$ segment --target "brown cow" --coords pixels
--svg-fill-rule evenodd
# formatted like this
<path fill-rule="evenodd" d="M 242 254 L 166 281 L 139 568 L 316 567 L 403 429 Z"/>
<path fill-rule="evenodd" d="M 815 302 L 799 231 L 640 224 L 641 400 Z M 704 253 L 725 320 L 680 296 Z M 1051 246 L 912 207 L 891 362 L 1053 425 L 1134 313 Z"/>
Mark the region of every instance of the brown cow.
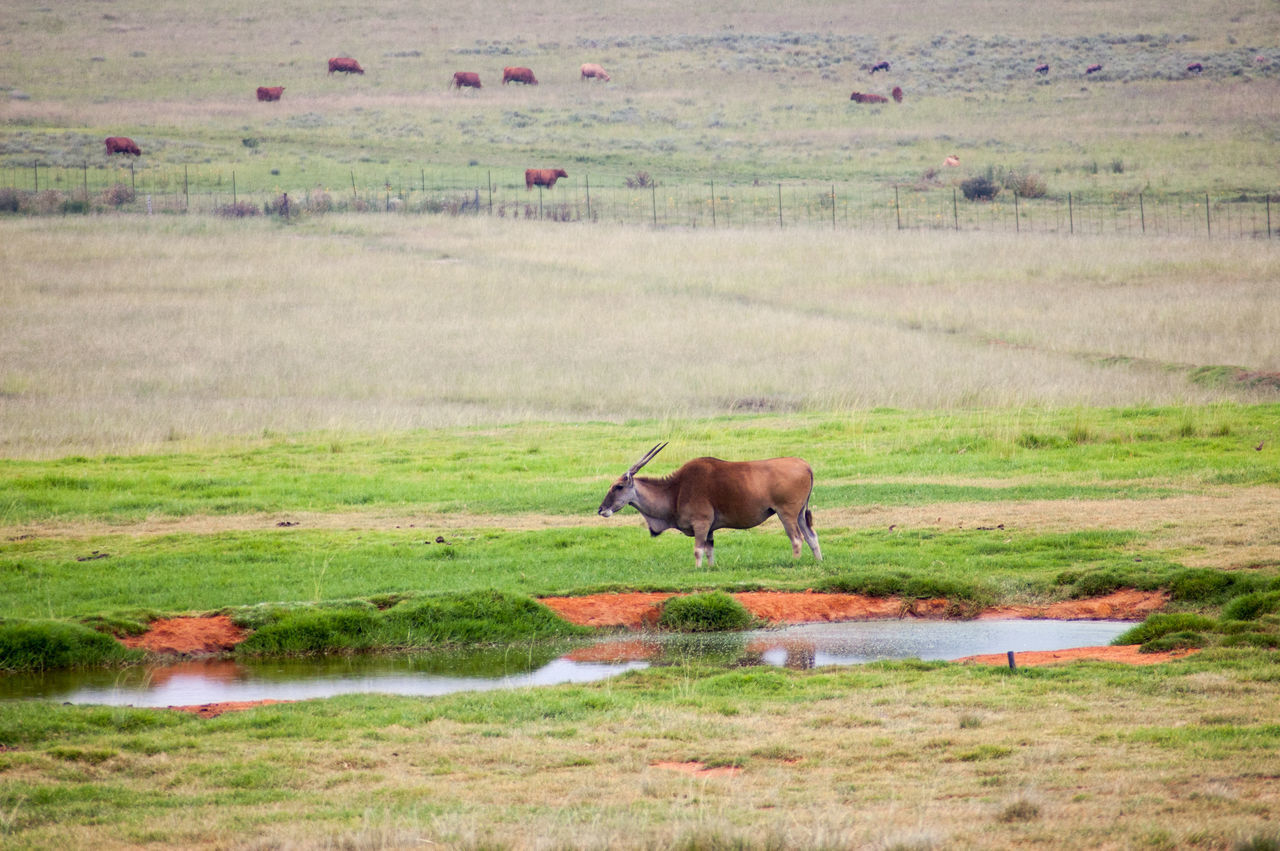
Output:
<path fill-rule="evenodd" d="M 538 81 L 531 70 L 525 67 L 505 67 L 503 73 L 503 78 L 502 82 L 504 85 L 510 82 L 518 82 L 527 85 L 537 85 Z"/>
<path fill-rule="evenodd" d="M 869 73 L 873 74 L 879 71 L 883 71 L 888 72 L 890 69 L 890 63 L 887 61 L 880 61 L 880 62 L 872 66 Z"/>
<path fill-rule="evenodd" d="M 593 63 L 585 63 L 580 67 L 581 79 L 600 79 L 607 82 L 611 79 L 601 65 Z"/>
<path fill-rule="evenodd" d="M 527 169 L 525 173 L 526 186 L 527 190 L 531 190 L 534 185 L 545 186 L 549 189 L 554 187 L 557 179 L 569 177 L 563 169 Z"/>
<path fill-rule="evenodd" d="M 459 71 L 454 73 L 450 86 L 460 89 L 464 87 L 482 88 L 481 82 L 478 73 L 472 72 Z"/>
<path fill-rule="evenodd" d="M 257 101 L 280 101 L 284 86 L 275 86 L 269 87 L 260 85 L 257 89 Z"/>
<path fill-rule="evenodd" d="M 887 103 L 888 99 L 881 95 L 861 93 L 854 90 L 849 99 L 861 104 L 872 104 Z"/>
<path fill-rule="evenodd" d="M 136 156 L 140 156 L 141 152 L 140 149 L 131 138 L 125 137 L 107 137 L 104 141 L 107 156 L 118 153 Z"/>
<path fill-rule="evenodd" d="M 1195 62 L 1188 65 L 1186 69 L 1188 72 L 1195 73 L 1199 73 L 1203 71 L 1203 64 L 1199 62 Z"/>
<path fill-rule="evenodd" d="M 1050 68 L 1049 64 L 1045 63 L 1039 65 L 1035 67 L 1035 72 L 1041 74 L 1048 74 Z"/>
<path fill-rule="evenodd" d="M 1094 64 L 1087 67 L 1085 71 L 1085 75 L 1090 75 L 1101 71 L 1103 66 L 1100 64 Z"/>
<path fill-rule="evenodd" d="M 902 103 L 904 96 L 903 90 L 899 87 L 895 86 L 890 94 L 896 103 Z"/>
<path fill-rule="evenodd" d="M 357 73 L 363 75 L 364 70 L 355 58 L 345 57 L 339 57 L 328 59 L 328 73 L 332 74 L 336 71 L 347 73 Z"/>

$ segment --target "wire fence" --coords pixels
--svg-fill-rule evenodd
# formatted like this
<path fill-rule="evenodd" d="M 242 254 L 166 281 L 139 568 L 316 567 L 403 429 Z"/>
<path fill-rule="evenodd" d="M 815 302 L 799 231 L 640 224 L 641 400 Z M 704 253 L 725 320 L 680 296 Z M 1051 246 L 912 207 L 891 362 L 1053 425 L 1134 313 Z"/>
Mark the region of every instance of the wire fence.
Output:
<path fill-rule="evenodd" d="M 1280 201 L 1278 192 L 1191 193 L 1094 191 L 1028 198 L 1006 190 L 987 200 L 968 200 L 958 185 L 936 181 L 894 185 L 841 182 L 755 181 L 665 182 L 640 171 L 631 176 L 576 174 L 557 180 L 553 187 L 526 186 L 523 175 L 495 177 L 491 170 L 402 173 L 371 178 L 351 170 L 348 185 L 283 188 L 278 176 L 269 177 L 270 186 L 254 185 L 230 169 L 208 166 L 138 167 L 128 165 L 10 167 L 0 190 L 0 212 L 42 215 L 120 212 L 303 216 L 339 212 L 468 215 L 564 222 L 596 222 L 690 228 L 820 227 L 855 230 L 943 230 L 1021 233 L 1169 235 L 1223 239 L 1272 239 L 1280 225 L 1273 217 L 1273 201 Z"/>

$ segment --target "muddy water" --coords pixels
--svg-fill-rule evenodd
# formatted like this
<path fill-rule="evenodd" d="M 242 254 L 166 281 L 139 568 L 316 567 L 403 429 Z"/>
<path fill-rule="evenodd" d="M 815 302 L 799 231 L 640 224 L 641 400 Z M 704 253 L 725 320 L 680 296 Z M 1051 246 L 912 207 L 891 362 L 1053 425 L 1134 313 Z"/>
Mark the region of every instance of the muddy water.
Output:
<path fill-rule="evenodd" d="M 966 621 L 894 620 L 809 624 L 726 635 L 702 636 L 637 634 L 566 646 L 543 645 L 388 656 L 367 656 L 298 660 L 246 661 L 210 660 L 109 671 L 86 671 L 0 676 L 0 699 L 31 698 L 79 704 L 173 706 L 235 701 L 298 700 L 350 693 L 380 693 L 421 696 L 599 680 L 650 665 L 692 661 L 725 665 L 769 665 L 799 668 L 856 664 L 885 659 L 945 660 L 980 654 L 1048 650 L 1105 645 L 1133 624 L 1114 621 L 992 620 Z"/>

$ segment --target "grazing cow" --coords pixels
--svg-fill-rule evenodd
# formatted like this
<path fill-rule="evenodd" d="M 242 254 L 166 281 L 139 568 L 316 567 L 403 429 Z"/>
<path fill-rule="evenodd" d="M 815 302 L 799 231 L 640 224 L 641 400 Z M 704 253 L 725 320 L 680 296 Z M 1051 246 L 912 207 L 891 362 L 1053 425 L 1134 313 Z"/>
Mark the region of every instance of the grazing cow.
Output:
<path fill-rule="evenodd" d="M 482 87 L 478 73 L 474 72 L 469 72 L 459 71 L 454 73 L 450 86 L 460 89 L 464 87 L 469 87 L 478 89 Z"/>
<path fill-rule="evenodd" d="M 904 95 L 903 91 L 901 87 L 895 86 L 891 92 L 891 96 L 896 103 L 900 103 L 903 101 Z"/>
<path fill-rule="evenodd" d="M 883 96 L 875 94 L 868 94 L 855 91 L 850 95 L 850 100 L 854 101 L 861 104 L 872 104 L 887 103 L 888 99 Z"/>
<path fill-rule="evenodd" d="M 806 461 L 793 457 L 741 462 L 728 462 L 711 457 L 694 458 L 663 479 L 635 476 L 666 444 L 656 445 L 611 486 L 597 512 L 605 518 L 631 504 L 646 520 L 651 537 L 673 528 L 694 539 L 695 567 L 701 567 L 704 553 L 709 565 L 714 565 L 714 533 L 718 528 L 752 529 L 776 513 L 792 544 L 793 556 L 799 558 L 804 540 L 818 561 L 823 560 L 809 505 L 815 476 Z"/>
<path fill-rule="evenodd" d="M 1034 72 L 1041 74 L 1048 74 L 1050 67 L 1047 63 L 1037 65 Z"/>
<path fill-rule="evenodd" d="M 1199 73 L 1203 71 L 1203 64 L 1199 62 L 1190 63 L 1186 68 L 1187 71 L 1193 73 Z"/>
<path fill-rule="evenodd" d="M 890 69 L 890 63 L 887 61 L 881 61 L 872 66 L 869 73 L 873 74 L 879 71 L 883 71 L 888 72 Z"/>
<path fill-rule="evenodd" d="M 1100 64 L 1094 64 L 1087 67 L 1085 71 L 1085 75 L 1090 75 L 1101 71 L 1103 66 Z"/>
<path fill-rule="evenodd" d="M 337 72 L 365 74 L 364 70 L 355 58 L 345 57 L 339 57 L 328 59 L 328 73 L 333 74 L 336 70 Z"/>
<path fill-rule="evenodd" d="M 139 157 L 141 153 L 140 149 L 131 138 L 125 137 L 107 137 L 104 142 L 107 155 L 118 154 L 127 154 Z"/>
<path fill-rule="evenodd" d="M 525 67 L 505 67 L 503 73 L 503 78 L 502 82 L 504 85 L 510 82 L 518 82 L 527 85 L 537 85 L 538 81 L 531 70 Z"/>
<path fill-rule="evenodd" d="M 946 167 L 959 167 L 960 163 L 958 156 L 954 155 L 949 155 L 944 159 L 943 164 Z"/>
<path fill-rule="evenodd" d="M 526 186 L 527 190 L 531 190 L 534 185 L 544 186 L 549 189 L 553 188 L 558 178 L 568 178 L 567 173 L 562 169 L 527 169 L 525 173 Z"/>
<path fill-rule="evenodd" d="M 275 86 L 269 87 L 260 85 L 257 89 L 257 100 L 261 102 L 266 101 L 280 101 L 284 86 Z"/>
<path fill-rule="evenodd" d="M 600 79 L 607 82 L 611 79 L 601 65 L 593 63 L 585 63 L 580 67 L 581 79 Z"/>

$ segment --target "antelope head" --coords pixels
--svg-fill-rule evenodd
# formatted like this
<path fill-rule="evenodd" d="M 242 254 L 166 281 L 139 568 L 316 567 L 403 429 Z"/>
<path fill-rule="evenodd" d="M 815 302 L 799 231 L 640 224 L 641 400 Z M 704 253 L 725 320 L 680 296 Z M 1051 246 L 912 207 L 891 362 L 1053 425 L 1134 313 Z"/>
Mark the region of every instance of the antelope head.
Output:
<path fill-rule="evenodd" d="M 636 497 L 635 474 L 659 453 L 668 444 L 664 442 L 654 446 L 623 475 L 615 482 L 607 493 L 598 510 L 599 515 L 606 518 L 631 503 Z"/>

